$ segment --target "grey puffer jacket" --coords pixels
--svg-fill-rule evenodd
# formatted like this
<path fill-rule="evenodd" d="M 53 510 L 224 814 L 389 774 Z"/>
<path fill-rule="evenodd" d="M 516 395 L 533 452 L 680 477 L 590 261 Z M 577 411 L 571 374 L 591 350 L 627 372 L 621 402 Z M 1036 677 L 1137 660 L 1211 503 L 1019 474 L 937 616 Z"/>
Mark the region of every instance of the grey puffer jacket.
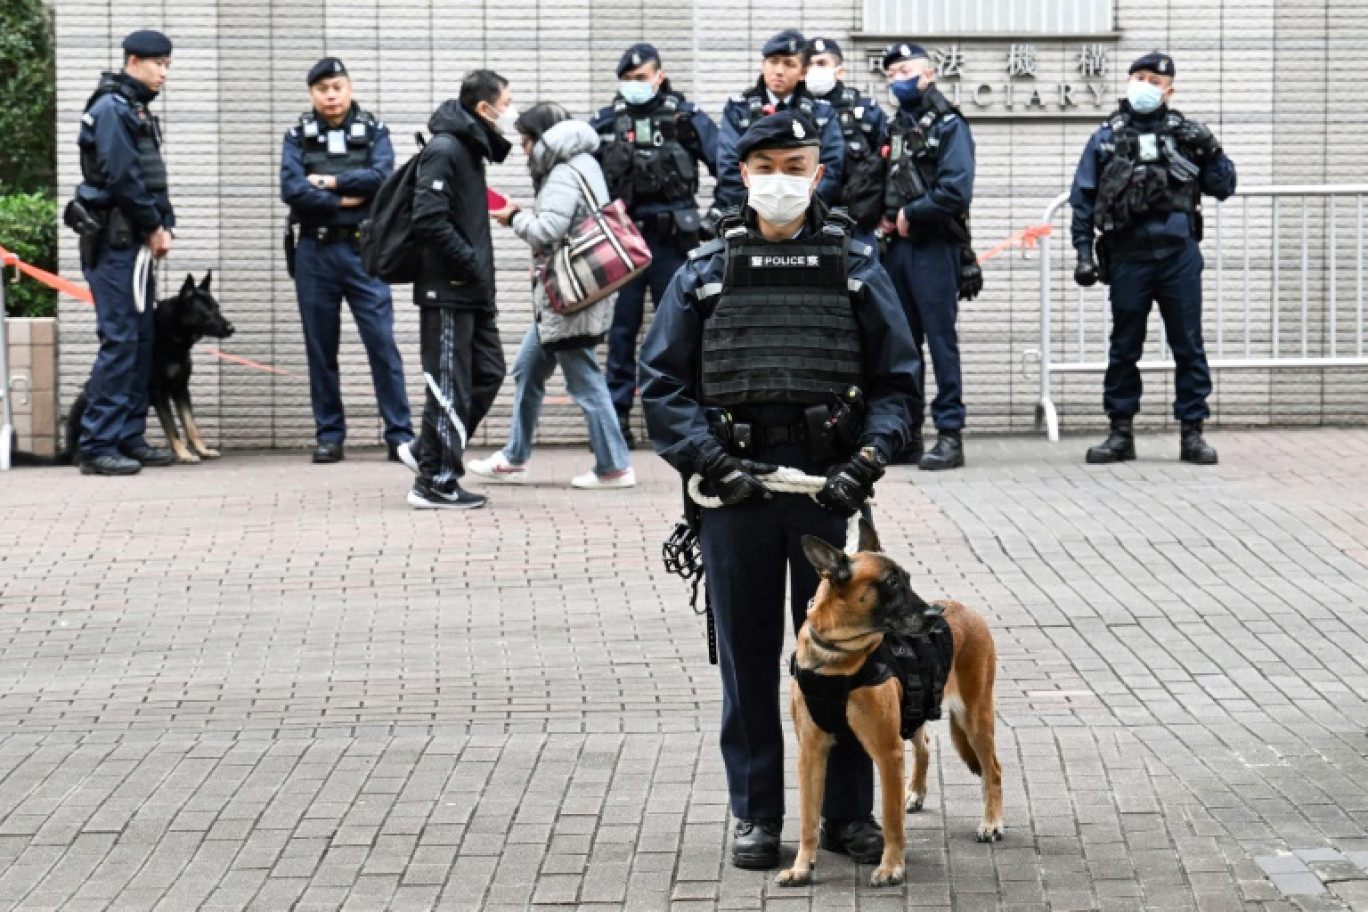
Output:
<path fill-rule="evenodd" d="M 534 147 L 528 162 L 537 191 L 533 212 L 520 211 L 513 216 L 511 226 L 515 233 L 530 245 L 539 263 L 543 262 L 592 211 L 611 201 L 599 163 L 593 156 L 600 142 L 598 134 L 585 121 L 567 120 L 551 126 Z M 541 345 L 549 350 L 595 345 L 602 341 L 612 323 L 616 293 L 572 314 L 560 315 L 549 306 L 543 286 L 538 280 L 534 285 L 534 316 Z M 586 198 L 571 168 L 579 171 L 597 198 L 592 202 Z"/>

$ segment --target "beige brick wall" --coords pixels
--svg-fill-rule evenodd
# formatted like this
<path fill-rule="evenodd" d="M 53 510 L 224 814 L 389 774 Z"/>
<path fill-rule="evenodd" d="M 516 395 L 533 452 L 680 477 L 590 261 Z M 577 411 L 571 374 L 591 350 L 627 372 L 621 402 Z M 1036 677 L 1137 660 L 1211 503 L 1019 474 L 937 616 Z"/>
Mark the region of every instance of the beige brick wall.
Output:
<path fill-rule="evenodd" d="M 54 319 L 26 319 L 12 318 L 5 320 L 15 434 L 14 448 L 44 455 L 54 454 L 57 442 L 56 412 L 57 342 L 57 325 Z"/>
<path fill-rule="evenodd" d="M 614 64 L 625 44 L 645 38 L 659 45 L 675 84 L 717 117 L 727 95 L 753 82 L 764 37 L 787 25 L 846 38 L 861 28 L 859 1 L 697 0 L 666 5 L 630 0 L 457 0 L 445 3 L 400 0 L 180 3 L 142 3 L 57 0 L 62 191 L 79 180 L 74 139 L 81 106 L 102 69 L 117 64 L 117 41 L 132 28 L 163 27 L 177 45 L 169 90 L 159 103 L 180 227 L 167 278 L 172 283 L 214 267 L 216 289 L 238 330 L 227 350 L 292 372 L 283 378 L 198 356 L 194 390 L 202 426 L 212 443 L 234 446 L 303 446 L 312 438 L 303 352 L 293 292 L 282 263 L 277 176 L 280 135 L 308 105 L 302 74 L 325 51 L 344 57 L 352 71 L 358 100 L 390 123 L 400 160 L 413 151 L 412 136 L 438 102 L 454 94 L 463 71 L 487 65 L 510 77 L 519 106 L 549 98 L 586 115 L 612 97 Z M 1214 126 L 1239 168 L 1241 184 L 1348 182 L 1368 177 L 1361 141 L 1366 114 L 1353 88 L 1368 57 L 1368 6 L 1350 0 L 1117 0 L 1118 42 L 1110 78 L 1119 87 L 1126 62 L 1151 47 L 1166 48 L 1179 60 L 1179 107 Z M 985 295 L 963 307 L 960 322 L 969 422 L 973 429 L 1027 429 L 1032 423 L 1039 382 L 1020 367 L 1039 340 L 1039 283 L 1037 255 L 1013 254 L 988 265 Z M 979 153 L 975 231 L 981 249 L 1037 220 L 1050 198 L 1067 189 L 1074 164 L 1094 124 L 1087 121 L 972 121 Z M 1218 374 L 1213 402 L 1218 420 L 1242 423 L 1363 421 L 1365 372 L 1313 370 L 1294 373 L 1232 372 Z M 1207 340 L 1214 356 L 1218 322 L 1229 352 L 1244 345 L 1234 328 L 1243 308 L 1240 203 L 1227 204 L 1219 256 L 1226 264 L 1223 317 L 1215 307 L 1217 244 L 1208 240 Z M 1280 342 L 1284 352 L 1301 351 L 1301 209 L 1292 200 L 1282 204 L 1277 225 L 1287 248 L 1279 260 Z M 496 227 L 501 329 L 509 361 L 529 323 L 525 247 Z M 1308 351 L 1323 352 L 1329 333 L 1325 204 L 1316 202 L 1309 213 Z M 379 428 L 363 352 L 350 321 L 344 321 L 344 388 L 353 442 L 379 442 Z M 71 402 L 94 354 L 93 314 L 84 304 L 63 302 L 61 402 Z M 1254 199 L 1250 283 L 1255 337 L 1267 348 L 1272 292 L 1269 204 Z M 1353 203 L 1338 208 L 1337 248 L 1347 263 L 1336 286 L 1340 352 L 1351 355 L 1356 324 Z M 1100 374 L 1064 376 L 1054 385 L 1066 430 L 1100 426 Z M 1071 257 L 1056 256 L 1056 358 L 1074 353 L 1077 336 Z M 407 288 L 395 288 L 397 331 L 414 403 L 420 402 L 415 311 Z M 543 412 L 542 439 L 582 440 L 578 411 L 559 398 Z M 522 201 L 531 196 L 523 159 L 516 153 L 490 172 L 490 183 Z M 1148 373 L 1145 417 L 1160 422 L 1170 413 L 1171 379 Z M 1097 295 L 1085 299 L 1089 347 L 1100 358 L 1107 325 L 1105 302 Z M 507 432 L 511 379 L 476 442 L 500 443 Z M 79 276 L 74 242 L 63 237 L 64 273 Z M 1159 352 L 1157 317 L 1150 348 Z"/>

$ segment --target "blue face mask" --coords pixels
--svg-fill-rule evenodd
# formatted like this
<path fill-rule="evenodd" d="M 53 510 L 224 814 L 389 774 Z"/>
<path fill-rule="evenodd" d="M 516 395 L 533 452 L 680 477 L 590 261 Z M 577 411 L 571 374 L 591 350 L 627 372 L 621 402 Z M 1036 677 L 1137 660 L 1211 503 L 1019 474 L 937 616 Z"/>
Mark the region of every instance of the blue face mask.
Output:
<path fill-rule="evenodd" d="M 1127 100 L 1132 110 L 1139 114 L 1147 114 L 1156 111 L 1163 102 L 1164 90 L 1148 82 L 1133 80 L 1127 83 Z"/>
<path fill-rule="evenodd" d="M 656 88 L 648 82 L 630 81 L 621 81 L 619 87 L 619 92 L 625 101 L 630 105 L 641 105 L 650 101 L 656 95 Z"/>
<path fill-rule="evenodd" d="M 910 79 L 895 81 L 889 84 L 890 99 L 895 103 L 907 107 L 913 107 L 919 100 L 923 92 L 919 85 L 920 77 L 914 77 Z"/>

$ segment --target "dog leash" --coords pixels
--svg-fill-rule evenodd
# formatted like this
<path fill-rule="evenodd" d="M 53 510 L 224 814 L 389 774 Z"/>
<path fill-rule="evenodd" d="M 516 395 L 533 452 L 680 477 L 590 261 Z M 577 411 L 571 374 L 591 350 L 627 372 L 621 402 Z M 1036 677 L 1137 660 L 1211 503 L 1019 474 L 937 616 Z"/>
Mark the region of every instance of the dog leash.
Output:
<path fill-rule="evenodd" d="M 148 283 L 153 261 L 150 248 L 143 244 L 139 249 L 133 273 L 133 289 L 134 301 L 137 312 L 141 314 L 145 312 Z"/>
<path fill-rule="evenodd" d="M 807 494 L 816 500 L 816 495 L 825 486 L 827 478 L 809 475 L 796 468 L 780 466 L 774 472 L 756 477 L 766 489 L 775 493 Z M 704 495 L 701 490 L 703 476 L 695 474 L 688 482 L 688 491 L 691 499 L 701 507 L 711 509 L 723 506 L 721 499 Z M 844 551 L 849 555 L 858 551 L 860 512 L 849 517 Z"/>

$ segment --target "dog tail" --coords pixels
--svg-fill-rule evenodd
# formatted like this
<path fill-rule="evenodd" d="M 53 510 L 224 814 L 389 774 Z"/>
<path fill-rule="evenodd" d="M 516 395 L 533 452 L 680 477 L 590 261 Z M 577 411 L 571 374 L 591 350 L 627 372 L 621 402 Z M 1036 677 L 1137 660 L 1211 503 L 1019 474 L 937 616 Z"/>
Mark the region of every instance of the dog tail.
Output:
<path fill-rule="evenodd" d="M 976 776 L 982 776 L 982 769 L 977 755 L 970 744 L 967 735 L 952 710 L 949 716 L 949 727 L 951 738 L 957 752 L 970 771 Z"/>

